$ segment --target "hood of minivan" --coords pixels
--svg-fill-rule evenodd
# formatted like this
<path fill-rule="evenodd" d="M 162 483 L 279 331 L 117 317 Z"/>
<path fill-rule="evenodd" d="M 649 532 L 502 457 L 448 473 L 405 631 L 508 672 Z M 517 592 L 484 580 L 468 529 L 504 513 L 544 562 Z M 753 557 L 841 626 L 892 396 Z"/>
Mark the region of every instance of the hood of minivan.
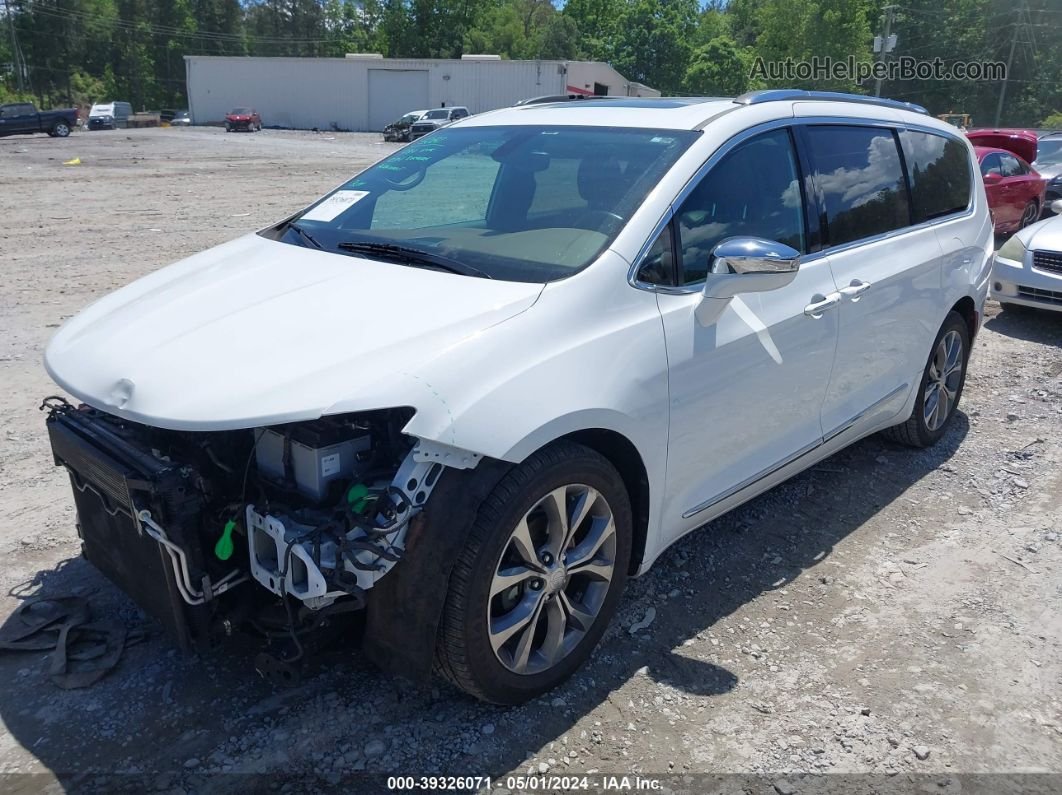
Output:
<path fill-rule="evenodd" d="M 975 146 L 1002 149 L 1016 154 L 1029 164 L 1036 158 L 1038 139 L 1037 135 L 1032 131 L 1013 129 L 985 129 L 983 130 L 973 130 L 966 133 L 967 137 Z"/>
<path fill-rule="evenodd" d="M 44 366 L 61 387 L 90 405 L 134 421 L 179 430 L 222 430 L 317 418 L 339 401 L 365 409 L 417 404 L 433 391 L 416 377 L 418 367 L 442 355 L 460 355 L 460 344 L 533 306 L 544 286 L 482 279 L 313 250 L 271 240 L 252 234 L 186 259 L 143 278 L 99 300 L 63 325 L 47 346 Z"/>

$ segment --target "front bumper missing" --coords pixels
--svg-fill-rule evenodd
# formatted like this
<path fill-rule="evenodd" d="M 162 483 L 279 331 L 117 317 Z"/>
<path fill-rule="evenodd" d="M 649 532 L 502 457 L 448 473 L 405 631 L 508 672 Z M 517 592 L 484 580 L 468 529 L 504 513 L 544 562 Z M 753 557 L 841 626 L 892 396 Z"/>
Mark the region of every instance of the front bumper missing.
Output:
<path fill-rule="evenodd" d="M 74 494 L 78 529 L 84 557 L 158 621 L 184 650 L 209 643 L 212 598 L 236 585 L 239 578 L 226 575 L 213 584 L 202 557 L 200 538 L 203 500 L 190 485 L 186 469 L 158 459 L 134 447 L 87 412 L 78 411 L 67 404 L 53 401 L 44 406 L 50 410 L 47 425 L 55 463 L 67 468 Z"/>

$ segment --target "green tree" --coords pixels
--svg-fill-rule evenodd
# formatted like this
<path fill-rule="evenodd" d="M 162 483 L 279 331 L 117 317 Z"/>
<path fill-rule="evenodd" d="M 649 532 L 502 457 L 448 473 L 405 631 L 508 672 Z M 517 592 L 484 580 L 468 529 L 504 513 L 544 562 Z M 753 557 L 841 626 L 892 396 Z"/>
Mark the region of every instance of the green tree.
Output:
<path fill-rule="evenodd" d="M 614 54 L 614 46 L 620 27 L 621 18 L 627 8 L 629 0 L 567 0 L 562 11 L 563 15 L 573 22 L 580 35 L 579 48 L 587 59 L 599 61 L 610 61 Z"/>
<path fill-rule="evenodd" d="M 869 0 L 804 0 L 764 0 L 757 10 L 756 19 L 759 29 L 756 44 L 757 55 L 768 61 L 784 61 L 807 62 L 816 57 L 843 60 L 851 56 L 858 61 L 870 60 L 872 35 L 870 24 L 871 7 Z M 766 81 L 768 86 L 847 91 L 858 91 L 859 87 L 854 77 L 839 79 L 828 76 L 796 83 L 786 79 Z"/>
<path fill-rule="evenodd" d="M 754 53 L 750 48 L 742 48 L 728 35 L 722 35 L 713 39 L 694 53 L 685 76 L 685 90 L 691 94 L 705 96 L 735 96 L 755 88 L 761 87 L 758 82 L 751 79 L 750 74 Z"/>
<path fill-rule="evenodd" d="M 697 0 L 634 0 L 625 8 L 614 42 L 612 64 L 627 77 L 649 85 L 667 93 L 679 92 L 682 88 L 691 54 L 690 43 L 696 28 L 699 9 Z"/>

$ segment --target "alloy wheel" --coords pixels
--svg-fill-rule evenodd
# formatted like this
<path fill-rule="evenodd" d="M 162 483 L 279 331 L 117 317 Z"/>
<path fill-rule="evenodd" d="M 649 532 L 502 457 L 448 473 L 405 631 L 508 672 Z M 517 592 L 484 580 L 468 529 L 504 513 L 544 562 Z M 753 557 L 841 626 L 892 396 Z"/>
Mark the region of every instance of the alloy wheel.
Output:
<path fill-rule="evenodd" d="M 488 638 L 498 661 L 515 674 L 530 675 L 549 670 L 570 653 L 591 628 L 602 609 L 616 569 L 617 540 L 615 521 L 609 504 L 597 490 L 579 483 L 556 488 L 538 500 L 511 531 L 492 578 L 487 608 Z"/>
<path fill-rule="evenodd" d="M 965 363 L 962 339 L 957 331 L 951 330 L 941 338 L 929 364 L 927 381 L 923 399 L 925 425 L 929 431 L 936 431 L 945 423 L 954 407 L 962 380 L 963 368 Z"/>

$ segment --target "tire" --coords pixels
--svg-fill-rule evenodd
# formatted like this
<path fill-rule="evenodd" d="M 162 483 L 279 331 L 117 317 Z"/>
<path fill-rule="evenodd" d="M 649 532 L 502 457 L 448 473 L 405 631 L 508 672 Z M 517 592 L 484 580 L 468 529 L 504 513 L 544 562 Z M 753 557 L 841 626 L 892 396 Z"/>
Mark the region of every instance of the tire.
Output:
<path fill-rule="evenodd" d="M 55 137 L 65 138 L 69 136 L 70 132 L 70 127 L 65 121 L 59 120 L 53 126 L 49 134 Z"/>
<path fill-rule="evenodd" d="M 633 524 L 630 502 L 621 477 L 611 463 L 593 450 L 571 442 L 559 442 L 538 452 L 510 472 L 481 504 L 466 544 L 452 570 L 436 644 L 435 671 L 465 692 L 487 702 L 511 705 L 523 703 L 561 684 L 584 663 L 602 636 L 619 603 L 626 580 L 631 551 Z M 568 541 L 560 542 L 560 531 L 551 542 L 547 529 L 561 530 L 555 497 L 564 496 L 565 516 L 582 515 Z M 542 553 L 546 549 L 568 551 L 555 556 Z M 525 627 L 506 633 L 506 624 Z M 517 616 L 528 616 L 531 621 L 517 622 Z M 533 565 L 525 565 L 528 557 L 537 558 Z M 520 554 L 531 546 L 535 554 Z"/>
<path fill-rule="evenodd" d="M 1024 208 L 1018 224 L 1018 230 L 1023 229 L 1036 221 L 1039 217 L 1039 208 L 1036 201 L 1032 200 L 1027 203 Z"/>
<path fill-rule="evenodd" d="M 935 339 L 918 388 L 918 393 L 912 414 L 905 422 L 887 429 L 882 433 L 890 440 L 911 447 L 923 448 L 931 446 L 942 438 L 953 418 L 962 396 L 970 350 L 969 330 L 964 318 L 953 310 L 947 316 Z M 941 396 L 948 396 L 942 419 L 938 414 Z M 933 396 L 937 399 L 929 406 L 930 412 L 927 417 L 927 404 Z M 953 353 L 952 345 L 957 342 L 960 347 Z M 943 363 L 943 381 L 938 377 Z M 943 390 L 941 383 L 946 383 L 950 388 Z"/>

